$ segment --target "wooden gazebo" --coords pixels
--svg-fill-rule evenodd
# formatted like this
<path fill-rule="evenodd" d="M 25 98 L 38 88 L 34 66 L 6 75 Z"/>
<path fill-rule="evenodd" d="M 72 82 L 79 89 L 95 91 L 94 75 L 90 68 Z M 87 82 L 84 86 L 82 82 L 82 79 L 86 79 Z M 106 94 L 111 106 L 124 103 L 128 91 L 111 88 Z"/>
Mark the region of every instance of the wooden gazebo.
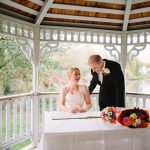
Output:
<path fill-rule="evenodd" d="M 114 57 L 116 61 L 120 62 L 124 72 L 126 67 L 127 62 L 132 61 L 133 58 L 150 43 L 150 0 L 0 0 L 0 34 L 11 36 L 17 39 L 17 41 L 28 58 L 32 62 L 33 70 L 33 93 L 22 94 L 20 95 L 0 97 L 0 149 L 6 149 L 18 142 L 30 138 L 32 139 L 32 147 L 37 147 L 39 135 L 42 131 L 42 124 L 40 127 L 38 118 L 39 102 L 42 101 L 42 116 L 45 109 L 46 97 L 49 98 L 50 103 L 49 104 L 54 102 L 54 96 L 57 104 L 58 93 L 40 93 L 38 90 L 38 66 L 42 57 L 41 52 L 43 47 L 53 48 L 50 44 L 59 44 L 60 42 L 81 43 L 86 43 L 103 44 L 106 50 Z M 150 99 L 150 95 L 141 94 L 127 93 L 127 97 L 136 101 L 136 106 L 138 106 L 138 100 L 142 100 L 144 108 L 146 101 Z M 2 139 L 2 107 L 4 107 L 4 102 L 6 103 L 5 107 L 6 119 L 5 123 L 6 127 L 6 137 Z M 10 137 L 10 113 L 14 113 L 13 124 L 13 137 Z M 20 118 L 20 128 L 17 127 L 17 108 L 20 108 L 19 114 Z M 25 133 L 23 129 L 23 119 L 26 115 L 25 130 Z M 23 113 L 22 109 L 25 105 L 27 109 L 26 114 Z M 10 105 L 13 104 L 13 112 L 10 112 Z M 39 46 L 42 42 L 46 44 L 42 47 Z M 33 120 L 27 119 L 29 115 Z M 132 44 L 132 49 L 127 48 Z M 50 110 L 55 109 L 49 106 Z M 29 45 L 32 41 L 33 46 Z M 117 46 L 120 46 L 119 51 Z M 17 130 L 19 130 L 19 135 L 17 131 Z M 132 102 L 130 102 L 131 106 Z"/>

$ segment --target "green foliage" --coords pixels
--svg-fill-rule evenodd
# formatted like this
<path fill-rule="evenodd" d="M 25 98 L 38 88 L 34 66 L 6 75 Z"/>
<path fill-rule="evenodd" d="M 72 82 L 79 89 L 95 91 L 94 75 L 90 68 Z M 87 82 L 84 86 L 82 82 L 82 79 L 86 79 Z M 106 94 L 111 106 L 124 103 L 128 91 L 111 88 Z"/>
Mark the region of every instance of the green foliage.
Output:
<path fill-rule="evenodd" d="M 26 85 L 25 87 L 26 83 L 24 82 L 31 82 L 31 76 L 28 74 L 31 74 L 31 65 L 25 57 L 22 51 L 21 52 L 21 48 L 17 43 L 14 38 L 9 38 L 5 36 L 0 36 L 0 73 L 1 71 L 0 78 L 0 95 L 7 95 L 11 93 L 20 93 L 24 91 L 25 91 Z M 17 87 L 13 87 L 16 86 L 21 83 L 16 83 L 20 80 L 24 83 L 25 83 L 22 87 L 24 86 L 24 90 L 23 88 L 18 90 Z M 16 85 L 13 84 L 15 83 Z"/>
<path fill-rule="evenodd" d="M 45 53 L 46 51 L 45 57 L 40 61 L 39 76 L 39 86 L 41 91 L 45 91 L 58 92 L 59 90 L 59 84 L 61 76 L 63 75 L 65 66 L 64 65 L 61 60 L 61 58 L 65 53 L 68 49 L 69 44 L 63 43 L 62 43 L 58 45 L 58 46 L 51 49 L 46 48 L 41 52 Z"/>
<path fill-rule="evenodd" d="M 32 140 L 28 139 L 24 141 L 15 145 L 10 148 L 10 150 L 19 150 L 31 144 L 31 141 Z"/>

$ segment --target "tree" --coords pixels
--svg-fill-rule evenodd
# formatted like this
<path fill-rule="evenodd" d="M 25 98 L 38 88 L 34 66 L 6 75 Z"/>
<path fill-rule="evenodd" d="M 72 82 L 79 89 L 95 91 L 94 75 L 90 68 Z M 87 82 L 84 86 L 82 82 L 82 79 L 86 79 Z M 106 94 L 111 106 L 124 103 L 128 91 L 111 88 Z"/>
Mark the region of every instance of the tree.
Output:
<path fill-rule="evenodd" d="M 19 90 L 21 91 L 16 91 L 18 86 L 21 83 L 16 84 L 12 84 L 16 81 L 14 80 L 21 80 L 24 82 L 28 81 L 30 77 L 28 77 L 28 73 L 31 73 L 31 65 L 25 57 L 22 51 L 21 50 L 20 45 L 18 45 L 14 38 L 9 38 L 5 36 L 0 36 L 0 95 L 6 95 L 12 93 L 10 92 L 16 93 L 20 93 L 24 90 L 22 89 Z"/>

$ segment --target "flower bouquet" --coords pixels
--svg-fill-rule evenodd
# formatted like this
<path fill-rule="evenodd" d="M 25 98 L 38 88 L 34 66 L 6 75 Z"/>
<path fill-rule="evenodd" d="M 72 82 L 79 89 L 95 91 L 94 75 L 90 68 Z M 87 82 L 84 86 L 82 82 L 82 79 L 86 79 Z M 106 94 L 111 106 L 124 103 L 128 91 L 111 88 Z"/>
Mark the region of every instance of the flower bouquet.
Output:
<path fill-rule="evenodd" d="M 124 126 L 126 126 L 132 128 L 143 128 L 148 126 L 149 118 L 149 112 L 147 110 L 136 108 L 132 109 L 126 109 L 121 111 L 117 118 L 117 121 Z"/>
<path fill-rule="evenodd" d="M 114 107 L 107 107 L 102 110 L 101 118 L 105 121 L 111 123 L 116 123 L 116 117 L 117 109 Z"/>

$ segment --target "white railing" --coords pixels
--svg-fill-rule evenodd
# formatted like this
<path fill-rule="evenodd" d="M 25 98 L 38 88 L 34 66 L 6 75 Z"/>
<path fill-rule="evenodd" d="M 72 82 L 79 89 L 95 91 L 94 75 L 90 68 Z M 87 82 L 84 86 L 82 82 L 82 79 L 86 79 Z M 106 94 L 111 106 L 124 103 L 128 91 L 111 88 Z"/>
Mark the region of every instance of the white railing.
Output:
<path fill-rule="evenodd" d="M 23 94 L 11 96 L 0 97 L 0 150 L 4 150 L 8 148 L 12 145 L 24 140 L 28 138 L 32 138 L 32 143 L 34 143 L 34 138 L 38 133 L 42 133 L 44 116 L 44 111 L 59 111 L 59 93 L 58 93 L 42 92 L 44 93 L 39 93 L 39 95 L 34 95 L 30 93 L 28 94 Z M 127 93 L 126 96 L 126 106 L 129 107 L 145 107 L 150 108 L 150 94 Z M 99 110 L 98 103 L 98 95 L 99 94 L 95 93 L 91 95 L 91 98 L 93 106 L 91 110 L 92 111 Z M 37 100 L 38 105 L 38 110 L 35 110 L 37 106 L 34 105 L 36 100 Z M 38 127 L 39 131 L 34 131 L 33 126 L 34 126 Z M 39 121 L 37 122 L 33 122 L 33 119 L 37 120 Z M 39 114 L 38 115 L 34 113 L 35 112 L 39 112 Z M 36 117 L 38 116 L 38 119 Z"/>
<path fill-rule="evenodd" d="M 33 94 L 28 93 L 30 94 L 23 94 L 10 96 L 0 97 L 0 149 L 6 149 L 10 147 L 10 145 L 14 144 L 31 137 L 32 136 L 31 119 L 31 102 L 32 104 Z"/>
<path fill-rule="evenodd" d="M 126 107 L 132 107 L 130 108 L 135 107 L 146 108 L 150 108 L 150 94 L 146 94 L 134 93 L 127 93 L 126 96 Z"/>

